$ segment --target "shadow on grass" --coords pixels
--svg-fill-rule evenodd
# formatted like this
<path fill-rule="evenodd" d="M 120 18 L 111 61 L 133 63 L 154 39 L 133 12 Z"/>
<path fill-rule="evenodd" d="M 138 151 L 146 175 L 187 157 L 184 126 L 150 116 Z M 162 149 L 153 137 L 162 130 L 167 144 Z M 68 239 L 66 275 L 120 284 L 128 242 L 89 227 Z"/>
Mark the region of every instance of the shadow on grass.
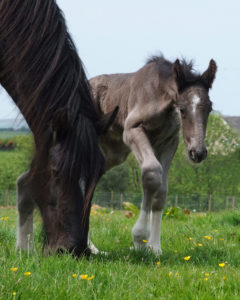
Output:
<path fill-rule="evenodd" d="M 237 257 L 230 257 L 233 259 L 230 260 L 226 249 L 201 249 L 197 248 L 192 250 L 188 253 L 185 253 L 180 251 L 176 253 L 172 251 L 166 251 L 162 256 L 156 256 L 152 253 L 146 250 L 131 250 L 128 248 L 124 248 L 112 251 L 111 251 L 106 254 L 91 255 L 90 260 L 103 263 L 106 263 L 110 261 L 115 262 L 126 262 L 132 264 L 138 265 L 155 266 L 158 261 L 160 261 L 162 266 L 170 266 L 172 267 L 186 264 L 190 264 L 196 266 L 207 266 L 218 267 L 218 263 L 224 262 L 228 262 L 232 267 L 239 267 L 239 261 Z M 191 257 L 189 261 L 185 261 L 184 258 L 189 255 Z"/>

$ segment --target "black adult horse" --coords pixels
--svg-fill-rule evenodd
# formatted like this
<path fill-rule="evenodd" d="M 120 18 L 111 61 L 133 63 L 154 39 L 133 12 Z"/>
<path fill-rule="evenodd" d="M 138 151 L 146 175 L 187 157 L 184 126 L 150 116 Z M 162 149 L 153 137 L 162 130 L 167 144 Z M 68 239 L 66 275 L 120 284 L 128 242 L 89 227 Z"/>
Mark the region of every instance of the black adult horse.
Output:
<path fill-rule="evenodd" d="M 33 133 L 36 148 L 36 152 L 30 167 L 30 171 L 21 176 L 18 182 L 19 194 L 18 204 L 19 216 L 18 241 L 17 245 L 22 248 L 26 248 L 29 237 L 32 233 L 32 213 L 35 203 L 40 209 L 50 250 L 66 249 L 77 255 L 87 252 L 87 239 L 89 224 L 89 214 L 91 198 L 96 184 L 104 167 L 104 160 L 98 145 L 98 135 L 108 127 L 116 112 L 100 119 L 95 109 L 83 67 L 67 29 L 63 15 L 54 0 L 0 0 L 0 82 L 19 108 L 26 120 Z"/>

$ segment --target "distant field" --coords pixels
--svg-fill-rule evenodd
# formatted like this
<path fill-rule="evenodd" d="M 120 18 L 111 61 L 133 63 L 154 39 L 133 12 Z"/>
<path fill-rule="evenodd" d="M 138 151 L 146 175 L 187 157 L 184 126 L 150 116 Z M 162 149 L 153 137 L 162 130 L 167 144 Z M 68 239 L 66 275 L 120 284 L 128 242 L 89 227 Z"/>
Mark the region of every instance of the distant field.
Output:
<path fill-rule="evenodd" d="M 10 138 L 21 135 L 25 135 L 29 133 L 28 131 L 0 131 L 0 138 Z"/>
<path fill-rule="evenodd" d="M 35 239 L 36 253 L 15 253 L 16 222 L 17 214 L 16 209 L 8 208 L 0 208 L 0 261 L 1 265 L 0 280 L 0 299 L 82 299 L 86 300 L 99 299 L 113 300 L 178 299 L 188 300 L 197 299 L 211 300 L 220 299 L 240 299 L 240 261 L 239 257 L 240 241 L 240 211 L 216 213 L 207 213 L 184 215 L 180 214 L 177 219 L 164 216 L 162 242 L 163 254 L 159 259 L 150 253 L 131 251 L 131 229 L 137 217 L 127 219 L 122 211 L 111 211 L 107 209 L 96 210 L 92 212 L 91 221 L 91 237 L 94 243 L 103 251 L 107 251 L 108 255 L 103 255 L 92 256 L 88 262 L 85 258 L 78 260 L 73 259 L 68 255 L 43 257 L 42 252 L 42 241 L 40 220 L 38 212 L 35 216 Z"/>

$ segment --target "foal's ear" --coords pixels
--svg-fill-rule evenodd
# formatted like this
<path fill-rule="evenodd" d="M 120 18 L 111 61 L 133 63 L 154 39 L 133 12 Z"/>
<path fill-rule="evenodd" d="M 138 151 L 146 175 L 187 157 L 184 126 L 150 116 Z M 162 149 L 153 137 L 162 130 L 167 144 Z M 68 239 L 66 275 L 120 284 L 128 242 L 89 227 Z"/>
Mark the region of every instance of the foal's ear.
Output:
<path fill-rule="evenodd" d="M 98 123 L 98 130 L 97 134 L 100 135 L 106 133 L 109 128 L 115 119 L 116 116 L 119 110 L 119 108 L 117 105 L 114 110 L 108 113 L 104 114 L 100 116 L 100 119 Z"/>
<path fill-rule="evenodd" d="M 207 87 L 207 88 L 211 88 L 212 86 L 213 81 L 214 81 L 217 69 L 217 67 L 216 63 L 212 58 L 209 63 L 208 69 L 201 75 L 201 79 Z"/>
<path fill-rule="evenodd" d="M 67 130 L 68 122 L 68 110 L 65 108 L 60 108 L 62 109 L 58 109 L 54 114 L 51 123 L 51 128 L 53 136 L 53 139 L 54 143 L 55 143 L 60 140 L 65 136 Z"/>
<path fill-rule="evenodd" d="M 185 85 L 186 79 L 185 81 L 185 76 L 181 65 L 179 59 L 178 59 L 174 62 L 173 67 L 173 73 L 176 83 L 178 87 L 178 91 L 182 90 Z"/>

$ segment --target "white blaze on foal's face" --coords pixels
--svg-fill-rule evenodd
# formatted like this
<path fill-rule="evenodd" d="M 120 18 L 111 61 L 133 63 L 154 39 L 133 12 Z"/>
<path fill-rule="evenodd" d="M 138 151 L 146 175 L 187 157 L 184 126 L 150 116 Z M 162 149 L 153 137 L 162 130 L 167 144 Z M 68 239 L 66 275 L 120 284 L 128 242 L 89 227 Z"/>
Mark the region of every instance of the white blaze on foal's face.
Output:
<path fill-rule="evenodd" d="M 196 112 L 197 105 L 200 103 L 200 97 L 198 95 L 194 95 L 192 101 L 192 110 L 194 115 Z"/>

